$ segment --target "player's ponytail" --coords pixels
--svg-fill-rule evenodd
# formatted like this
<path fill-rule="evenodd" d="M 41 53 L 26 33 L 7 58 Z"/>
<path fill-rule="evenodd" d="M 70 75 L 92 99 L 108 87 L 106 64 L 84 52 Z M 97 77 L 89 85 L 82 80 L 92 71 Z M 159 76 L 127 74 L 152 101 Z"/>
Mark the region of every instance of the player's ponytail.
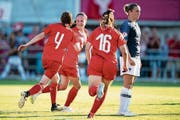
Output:
<path fill-rule="evenodd" d="M 114 16 L 112 16 L 109 14 L 114 12 L 114 10 L 110 9 L 109 9 L 103 13 L 102 18 L 100 24 L 100 26 L 105 27 L 103 26 L 109 25 L 113 25 L 114 28 Z"/>

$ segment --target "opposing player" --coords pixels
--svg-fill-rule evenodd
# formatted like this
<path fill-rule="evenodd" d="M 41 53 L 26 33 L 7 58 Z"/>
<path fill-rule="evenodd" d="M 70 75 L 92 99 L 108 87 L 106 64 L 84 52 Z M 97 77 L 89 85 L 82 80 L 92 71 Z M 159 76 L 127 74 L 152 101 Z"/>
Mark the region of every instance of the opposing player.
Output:
<path fill-rule="evenodd" d="M 103 13 L 101 22 L 100 23 L 100 27 L 97 27 L 91 34 L 88 39 L 88 41 L 86 45 L 86 52 L 88 63 L 88 68 L 89 94 L 91 96 L 96 96 L 92 107 L 89 114 L 88 113 L 88 118 L 93 118 L 95 114 L 100 107 L 104 100 L 105 99 L 108 88 L 108 87 L 114 78 L 115 78 L 117 70 L 117 63 L 116 54 L 117 48 L 119 48 L 122 54 L 123 58 L 125 62 L 122 66 L 124 71 L 127 71 L 128 54 L 125 41 L 122 34 L 117 30 L 114 27 L 114 10 L 110 9 Z"/>
<path fill-rule="evenodd" d="M 124 10 L 128 17 L 128 21 L 127 19 L 120 27 L 120 30 L 123 34 L 127 43 L 128 48 L 130 55 L 136 64 L 135 66 L 128 64 L 128 69 L 130 69 L 126 72 L 123 72 L 123 70 L 122 65 L 124 64 L 124 60 L 121 56 L 120 59 L 120 66 L 121 76 L 123 76 L 123 82 L 124 80 L 123 86 L 120 93 L 120 107 L 118 113 L 120 115 L 129 116 L 133 116 L 137 114 L 132 113 L 128 108 L 130 104 L 132 87 L 133 87 L 133 84 L 136 78 L 136 76 L 140 76 L 140 69 L 141 65 L 140 54 L 140 41 L 141 33 L 140 28 L 137 22 L 135 22 L 139 19 L 140 13 L 141 10 L 139 5 L 134 3 L 130 3 L 132 4 L 125 4 L 124 6 Z"/>
<path fill-rule="evenodd" d="M 29 46 L 41 40 L 46 37 L 48 38 L 48 40 L 44 47 L 42 59 L 43 66 L 45 71 L 39 83 L 35 85 L 30 89 L 21 93 L 21 97 L 18 104 L 20 109 L 21 108 L 24 106 L 24 105 L 27 98 L 28 97 L 37 93 L 41 92 L 43 88 L 45 88 L 50 80 L 52 80 L 52 84 L 53 83 L 57 83 L 58 77 L 58 72 L 62 65 L 64 59 L 64 55 L 65 55 L 68 49 L 67 46 L 74 41 L 75 41 L 75 37 L 74 34 L 70 28 L 72 21 L 72 17 L 71 13 L 67 12 L 63 12 L 61 16 L 61 22 L 63 23 L 57 23 L 48 25 L 44 30 L 44 31 L 34 37 L 32 40 L 25 44 L 19 46 L 18 50 L 21 51 L 25 49 Z M 53 84 L 50 86 L 51 92 L 51 99 L 52 105 L 51 110 L 55 110 L 59 108 L 58 107 L 54 100 L 52 99 L 56 97 L 56 86 L 53 85 Z"/>
<path fill-rule="evenodd" d="M 69 81 L 71 81 L 73 85 L 69 92 L 65 103 L 61 111 L 70 112 L 73 110 L 69 107 L 77 95 L 79 88 L 80 90 L 81 84 L 78 66 L 78 56 L 82 49 L 85 44 L 86 44 L 88 33 L 87 29 L 85 29 L 86 21 L 87 23 L 87 16 L 85 13 L 81 12 L 76 15 L 76 20 L 75 27 L 71 28 L 74 32 L 76 39 L 76 41 L 72 43 L 68 46 L 68 51 L 66 55 L 65 53 L 63 64 L 59 72 L 61 76 L 61 79 L 60 84 L 58 84 L 58 90 L 65 90 L 67 87 L 69 83 Z M 42 93 L 45 93 L 50 92 L 50 86 L 48 86 L 44 89 L 43 89 Z M 37 96 L 36 95 L 32 97 L 32 102 L 33 104 Z M 57 85 L 57 83 L 53 83 L 50 85 L 54 84 L 54 86 Z"/>

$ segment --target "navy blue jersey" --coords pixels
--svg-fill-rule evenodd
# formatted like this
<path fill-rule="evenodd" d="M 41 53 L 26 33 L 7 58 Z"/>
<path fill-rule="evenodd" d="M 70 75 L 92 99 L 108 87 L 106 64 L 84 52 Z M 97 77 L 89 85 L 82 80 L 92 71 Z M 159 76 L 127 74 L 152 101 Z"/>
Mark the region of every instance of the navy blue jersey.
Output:
<path fill-rule="evenodd" d="M 127 46 L 130 53 L 131 57 L 135 57 L 140 56 L 140 43 L 141 33 L 140 28 L 137 22 L 132 22 L 128 20 L 126 20 L 126 21 L 122 23 L 120 27 L 120 31 L 124 36 L 124 37 L 127 42 Z"/>

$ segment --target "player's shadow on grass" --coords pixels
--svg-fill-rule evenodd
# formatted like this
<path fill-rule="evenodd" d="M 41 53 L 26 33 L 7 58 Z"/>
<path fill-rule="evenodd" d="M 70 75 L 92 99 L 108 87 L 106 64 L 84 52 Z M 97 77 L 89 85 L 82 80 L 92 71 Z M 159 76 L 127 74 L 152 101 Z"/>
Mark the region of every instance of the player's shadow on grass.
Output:
<path fill-rule="evenodd" d="M 170 114 L 163 113 L 165 114 L 162 113 L 158 114 L 160 113 L 157 114 L 153 113 L 155 114 L 149 113 L 151 114 L 139 114 L 136 116 L 152 116 L 150 115 L 155 116 L 162 116 L 160 115 L 167 116 L 176 115 L 180 115 L 180 113 L 168 113 Z"/>
<path fill-rule="evenodd" d="M 16 119 L 21 118 L 30 118 L 34 119 L 35 117 L 35 119 L 42 118 L 49 118 L 49 117 L 51 118 L 56 117 L 54 118 L 58 117 L 58 120 L 62 120 L 60 119 L 64 120 L 64 118 L 71 119 L 71 117 L 77 117 L 81 116 L 83 118 L 87 118 L 87 114 L 71 114 L 67 113 L 67 114 L 63 112 L 59 112 L 59 114 L 57 115 L 58 112 L 50 112 L 52 114 L 48 115 L 45 116 L 41 114 L 46 114 L 43 112 L 47 112 L 49 113 L 49 111 L 27 111 L 19 112 L 20 111 L 16 112 L 18 111 L 10 112 L 4 112 L 0 111 L 1 115 L 0 118 L 18 118 Z M 114 114 L 97 114 L 96 116 L 98 117 L 103 116 L 101 117 L 106 116 L 107 116 L 114 117 L 112 116 L 116 117 L 120 115 Z M 34 114 L 36 113 L 34 112 L 37 112 L 41 115 L 33 115 Z M 18 114 L 16 115 L 14 115 L 14 114 Z M 5 114 L 7 115 L 2 115 Z M 26 114 L 27 114 L 27 115 L 23 115 Z M 28 114 L 33 114 L 31 115 Z M 12 116 L 11 114 L 12 114 L 13 114 Z M 57 114 L 54 114 L 55 113 Z"/>
<path fill-rule="evenodd" d="M 163 103 L 161 104 L 146 104 L 149 105 L 180 105 L 180 103 Z"/>
<path fill-rule="evenodd" d="M 71 117 L 76 117 L 80 116 L 84 118 L 87 118 L 87 114 L 71 114 L 67 113 L 67 114 L 63 112 L 57 112 L 43 111 L 22 111 L 24 112 L 18 111 L 14 111 L 6 112 L 0 111 L 0 116 L 1 114 L 0 118 L 30 118 L 34 119 L 35 117 L 35 119 L 42 118 L 52 118 L 56 117 L 54 118 L 58 117 L 58 120 L 66 120 L 63 118 L 71 119 Z M 164 113 L 160 114 L 151 113 L 149 114 L 136 114 L 138 115 L 133 117 L 144 116 L 150 116 L 148 115 L 157 116 L 161 116 L 161 115 L 165 116 L 176 115 L 180 115 L 180 113 L 174 113 L 164 114 L 166 113 L 162 114 Z M 114 117 L 112 116 L 116 117 L 118 116 L 120 117 L 125 117 L 123 116 L 119 116 L 120 115 L 114 114 L 99 114 L 95 115 L 98 117 L 103 116 L 107 116 Z M 33 115 L 33 114 L 37 114 L 38 115 Z M 44 114 L 47 116 L 42 115 Z M 39 112 L 37 113 L 34 112 Z M 48 113 L 47 115 L 45 114 Z M 57 114 L 58 113 L 58 116 Z M 17 115 L 14 115 L 15 114 Z M 25 115 L 26 114 L 28 115 Z M 49 114 L 51 115 L 48 115 Z"/>

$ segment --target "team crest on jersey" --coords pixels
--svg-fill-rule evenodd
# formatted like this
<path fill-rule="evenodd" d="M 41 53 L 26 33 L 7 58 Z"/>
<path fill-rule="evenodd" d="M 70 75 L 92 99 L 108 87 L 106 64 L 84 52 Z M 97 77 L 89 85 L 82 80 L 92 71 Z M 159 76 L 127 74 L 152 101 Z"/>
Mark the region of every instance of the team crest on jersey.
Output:
<path fill-rule="evenodd" d="M 127 33 L 125 32 L 122 33 L 124 38 L 125 37 L 127 36 Z"/>

